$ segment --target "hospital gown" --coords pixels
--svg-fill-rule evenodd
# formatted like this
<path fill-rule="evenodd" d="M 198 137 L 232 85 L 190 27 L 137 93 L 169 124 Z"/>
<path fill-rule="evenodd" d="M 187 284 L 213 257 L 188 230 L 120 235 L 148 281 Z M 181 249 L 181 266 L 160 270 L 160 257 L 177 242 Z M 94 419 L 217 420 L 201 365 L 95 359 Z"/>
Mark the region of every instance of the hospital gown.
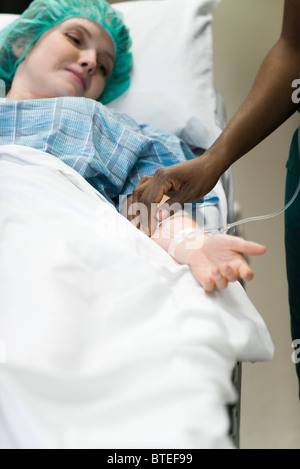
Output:
<path fill-rule="evenodd" d="M 140 179 L 144 175 L 153 175 L 161 166 L 169 166 L 193 158 L 193 154 L 185 144 L 174 135 L 146 125 L 141 126 L 128 116 L 107 108 L 94 100 L 83 98 L 64 97 L 50 99 L 17 101 L 4 98 L 0 100 L 0 132 L 2 145 L 13 144 L 27 146 L 52 154 L 74 169 L 82 176 L 109 201 L 118 207 L 120 194 L 125 195 L 131 193 Z M 217 194 L 213 191 L 205 197 L 204 202 L 209 205 L 218 204 Z"/>

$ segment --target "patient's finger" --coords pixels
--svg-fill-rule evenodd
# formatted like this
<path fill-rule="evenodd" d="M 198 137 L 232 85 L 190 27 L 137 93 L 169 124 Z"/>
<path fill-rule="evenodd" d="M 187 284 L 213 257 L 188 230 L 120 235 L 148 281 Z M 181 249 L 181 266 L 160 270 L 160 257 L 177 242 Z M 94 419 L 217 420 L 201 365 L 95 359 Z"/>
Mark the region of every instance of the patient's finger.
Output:
<path fill-rule="evenodd" d="M 239 237 L 230 236 L 228 239 L 230 238 L 232 243 L 232 249 L 233 249 L 241 253 L 251 255 L 261 255 L 265 253 L 266 252 L 266 248 L 265 246 L 251 241 L 247 241 Z"/>
<path fill-rule="evenodd" d="M 234 270 L 230 265 L 226 264 L 220 266 L 220 271 L 224 277 L 225 278 L 230 282 L 234 282 L 238 280 L 239 276 L 239 274 L 236 269 Z"/>
<path fill-rule="evenodd" d="M 228 280 L 223 276 L 218 268 L 214 268 L 212 272 L 212 276 L 216 287 L 218 289 L 225 289 L 228 285 Z"/>
<path fill-rule="evenodd" d="M 215 282 L 211 273 L 211 270 L 209 269 L 204 272 L 200 269 L 201 270 L 196 269 L 193 273 L 196 279 L 206 292 L 212 292 L 216 287 L 216 286 Z"/>
<path fill-rule="evenodd" d="M 246 281 L 248 281 L 252 280 L 254 276 L 254 272 L 253 271 L 248 264 L 242 264 L 240 268 L 240 278 Z"/>
<path fill-rule="evenodd" d="M 215 284 L 213 280 L 211 279 L 205 279 L 207 280 L 200 281 L 201 286 L 203 287 L 206 292 L 212 292 L 215 288 Z"/>

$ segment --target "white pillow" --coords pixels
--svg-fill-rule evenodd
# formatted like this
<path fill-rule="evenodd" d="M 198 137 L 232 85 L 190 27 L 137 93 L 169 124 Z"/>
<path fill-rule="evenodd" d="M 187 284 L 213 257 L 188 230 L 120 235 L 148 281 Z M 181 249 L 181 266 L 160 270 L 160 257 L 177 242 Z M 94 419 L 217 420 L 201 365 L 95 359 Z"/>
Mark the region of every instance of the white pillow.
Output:
<path fill-rule="evenodd" d="M 15 14 L 0 14 L 0 30 L 7 26 L 9 24 L 13 21 L 18 18 L 19 15 Z"/>
<path fill-rule="evenodd" d="M 129 28 L 133 43 L 132 48 L 134 63 L 130 88 L 120 97 L 107 105 L 131 116 L 140 124 L 150 124 L 180 135 L 191 127 L 191 121 L 195 127 L 195 118 L 199 119 L 202 125 L 197 126 L 197 132 L 208 137 L 210 141 L 202 146 L 206 148 L 219 133 L 219 128 L 216 122 L 216 95 L 213 85 L 213 68 L 212 19 L 212 12 L 221 0 L 161 0 L 157 1 L 149 0 L 141 0 L 114 4 L 112 5 L 123 13 L 125 22 Z M 15 19 L 18 15 L 0 14 L 0 29 Z"/>
<path fill-rule="evenodd" d="M 216 95 L 213 84 L 213 61 L 212 24 L 212 12 L 221 0 L 140 0 L 114 4 L 113 6 L 124 14 L 124 20 L 130 29 L 133 45 L 134 64 L 130 88 L 120 97 L 108 105 L 132 116 L 140 124 L 150 124 L 173 132 L 180 135 L 191 117 L 199 118 L 215 137 L 219 134 L 219 129 L 216 123 Z"/>

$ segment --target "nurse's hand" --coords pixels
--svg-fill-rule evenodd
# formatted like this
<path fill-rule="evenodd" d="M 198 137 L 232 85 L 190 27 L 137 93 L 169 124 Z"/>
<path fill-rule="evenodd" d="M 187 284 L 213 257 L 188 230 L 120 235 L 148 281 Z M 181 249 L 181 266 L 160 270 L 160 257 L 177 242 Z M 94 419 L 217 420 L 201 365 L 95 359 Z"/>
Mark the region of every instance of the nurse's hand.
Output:
<path fill-rule="evenodd" d="M 209 161 L 204 155 L 191 160 L 173 166 L 161 168 L 151 177 L 147 176 L 142 177 L 132 194 L 132 200 L 133 204 L 143 204 L 146 208 L 141 215 L 140 220 L 141 228 L 150 235 L 154 232 L 158 222 L 167 218 L 170 214 L 170 207 L 176 203 L 177 208 L 185 203 L 189 203 L 197 200 L 205 195 L 213 189 L 217 182 L 221 174 Z M 161 206 L 157 207 L 164 195 L 169 195 L 170 199 Z"/>

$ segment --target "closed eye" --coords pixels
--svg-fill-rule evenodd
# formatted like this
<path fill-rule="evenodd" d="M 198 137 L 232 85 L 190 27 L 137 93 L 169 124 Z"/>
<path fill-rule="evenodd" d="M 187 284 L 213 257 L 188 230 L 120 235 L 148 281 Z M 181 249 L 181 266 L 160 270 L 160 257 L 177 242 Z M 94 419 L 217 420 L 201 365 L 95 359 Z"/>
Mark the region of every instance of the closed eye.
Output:
<path fill-rule="evenodd" d="M 104 65 L 100 63 L 99 65 L 98 63 L 98 67 L 101 72 L 103 75 L 104 76 L 106 77 L 107 76 L 109 72 L 108 68 Z"/>
<path fill-rule="evenodd" d="M 99 54 L 98 59 L 98 68 L 103 76 L 106 78 L 108 78 L 112 72 L 114 68 L 114 59 L 110 54 L 105 51 L 103 53 L 103 51 Z"/>
<path fill-rule="evenodd" d="M 70 34 L 66 34 L 67 37 L 77 45 L 80 46 L 82 44 L 80 39 L 75 36 L 74 36 Z"/>

